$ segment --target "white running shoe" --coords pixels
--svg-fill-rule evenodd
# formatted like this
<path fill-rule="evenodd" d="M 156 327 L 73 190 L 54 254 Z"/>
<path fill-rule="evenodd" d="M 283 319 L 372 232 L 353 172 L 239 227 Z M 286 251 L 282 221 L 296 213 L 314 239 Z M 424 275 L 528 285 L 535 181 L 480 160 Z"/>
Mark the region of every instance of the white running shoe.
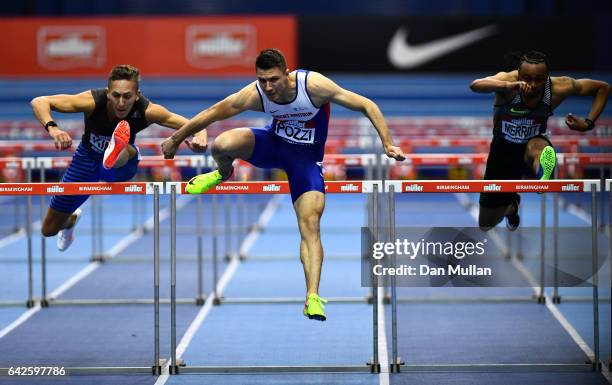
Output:
<path fill-rule="evenodd" d="M 74 213 L 77 216 L 74 223 L 72 227 L 61 230 L 58 234 L 57 241 L 57 247 L 59 251 L 65 251 L 71 245 L 74 240 L 74 230 L 80 218 L 82 211 L 80 208 L 77 208 Z"/>

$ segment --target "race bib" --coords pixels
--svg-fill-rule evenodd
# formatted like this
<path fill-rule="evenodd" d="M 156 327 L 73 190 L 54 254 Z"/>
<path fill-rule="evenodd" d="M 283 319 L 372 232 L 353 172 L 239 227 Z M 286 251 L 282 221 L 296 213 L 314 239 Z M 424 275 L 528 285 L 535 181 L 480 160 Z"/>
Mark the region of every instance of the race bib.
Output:
<path fill-rule="evenodd" d="M 91 148 L 95 151 L 99 153 L 104 153 L 112 137 L 108 136 L 99 136 L 92 133 L 90 133 L 90 140 Z"/>
<path fill-rule="evenodd" d="M 296 121 L 277 121 L 275 129 L 275 134 L 288 141 L 293 143 L 300 144 L 314 144 L 315 128 L 311 127 L 305 127 L 306 122 Z"/>
<path fill-rule="evenodd" d="M 524 143 L 535 136 L 539 135 L 541 126 L 543 126 L 539 123 L 523 122 L 514 122 L 502 121 L 501 130 L 505 140 L 516 143 Z"/>

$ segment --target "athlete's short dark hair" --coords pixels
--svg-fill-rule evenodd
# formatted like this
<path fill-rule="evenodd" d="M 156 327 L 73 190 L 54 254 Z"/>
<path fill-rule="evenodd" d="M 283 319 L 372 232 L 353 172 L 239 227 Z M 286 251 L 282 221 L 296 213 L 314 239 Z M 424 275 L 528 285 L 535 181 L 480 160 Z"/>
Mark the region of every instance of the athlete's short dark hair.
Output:
<path fill-rule="evenodd" d="M 546 66 L 548 72 L 550 68 L 549 62 L 547 56 L 543 52 L 532 50 L 524 53 L 518 52 L 510 52 L 505 55 L 505 59 L 510 62 L 513 67 L 520 70 L 520 68 L 523 63 L 538 64 L 544 63 Z"/>
<path fill-rule="evenodd" d="M 137 89 L 139 89 L 140 78 L 140 74 L 138 68 L 130 65 L 117 65 L 111 69 L 108 80 L 108 86 L 110 89 L 110 82 L 117 80 L 125 80 L 132 81 L 136 83 Z"/>
<path fill-rule="evenodd" d="M 520 61 L 519 62 L 519 69 L 523 62 L 524 63 L 539 64 L 544 63 L 548 71 L 549 65 L 548 60 L 546 55 L 544 53 L 537 51 L 530 51 L 528 52 L 523 54 Z"/>
<path fill-rule="evenodd" d="M 269 48 L 261 51 L 257 58 L 255 63 L 256 69 L 260 69 L 267 70 L 274 68 L 280 68 L 284 72 L 287 68 L 286 60 L 283 54 L 280 50 L 273 48 Z"/>

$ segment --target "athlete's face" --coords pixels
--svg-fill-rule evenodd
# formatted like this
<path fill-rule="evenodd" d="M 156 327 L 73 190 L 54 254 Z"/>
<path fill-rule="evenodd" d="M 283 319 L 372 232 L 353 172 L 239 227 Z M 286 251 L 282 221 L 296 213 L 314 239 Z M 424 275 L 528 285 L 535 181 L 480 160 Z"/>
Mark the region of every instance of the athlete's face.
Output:
<path fill-rule="evenodd" d="M 275 67 L 267 70 L 257 68 L 256 71 L 257 80 L 261 88 L 269 99 L 274 102 L 282 102 L 285 95 L 289 87 L 289 82 L 288 78 L 289 70 L 282 71 L 279 67 Z"/>
<path fill-rule="evenodd" d="M 107 91 L 107 97 L 109 104 L 110 110 L 117 119 L 124 119 L 128 114 L 139 97 L 138 87 L 136 82 L 128 80 L 115 80 L 111 82 Z"/>
<path fill-rule="evenodd" d="M 543 91 L 545 87 L 548 76 L 548 70 L 545 63 L 533 63 L 523 62 L 519 68 L 518 76 L 518 80 L 526 82 L 529 86 L 529 90 L 525 95 L 529 97 L 540 95 Z"/>

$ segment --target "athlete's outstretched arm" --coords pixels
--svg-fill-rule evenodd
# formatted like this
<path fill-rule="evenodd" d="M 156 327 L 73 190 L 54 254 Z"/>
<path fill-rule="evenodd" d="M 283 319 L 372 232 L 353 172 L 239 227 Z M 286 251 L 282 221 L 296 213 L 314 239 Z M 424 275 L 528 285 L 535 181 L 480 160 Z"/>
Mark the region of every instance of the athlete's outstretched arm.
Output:
<path fill-rule="evenodd" d="M 561 85 L 560 87 L 562 96 L 565 97 L 570 95 L 587 96 L 592 96 L 593 98 L 591 109 L 586 118 L 576 117 L 569 113 L 566 118 L 566 123 L 570 129 L 578 131 L 587 131 L 593 128 L 595 122 L 599 117 L 605 108 L 610 92 L 610 85 L 603 81 L 588 79 L 575 79 L 568 77 L 559 78 Z"/>
<path fill-rule="evenodd" d="M 406 158 L 400 147 L 394 145 L 393 141 L 389 133 L 389 130 L 383 115 L 379 108 L 374 102 L 367 98 L 353 92 L 347 90 L 339 86 L 330 79 L 316 72 L 310 72 L 308 78 L 308 90 L 314 101 L 318 106 L 328 102 L 332 102 L 352 110 L 361 112 L 369 119 L 377 131 L 382 142 L 386 154 L 390 157 L 400 161 Z"/>
<path fill-rule="evenodd" d="M 148 123 L 155 123 L 165 127 L 177 130 L 187 123 L 188 119 L 178 114 L 169 111 L 163 106 L 158 104 L 150 103 L 145 113 L 146 117 Z M 193 141 L 185 140 L 185 142 L 190 149 L 194 152 L 205 152 L 208 144 L 207 140 L 208 138 L 206 130 L 203 130 L 194 136 Z"/>
<path fill-rule="evenodd" d="M 240 91 L 229 96 L 210 107 L 200 112 L 185 124 L 171 136 L 162 143 L 162 150 L 166 158 L 173 158 L 181 142 L 190 136 L 204 129 L 214 122 L 227 119 L 240 113 L 247 110 L 257 110 L 261 111 L 261 102 L 255 87 L 255 83 L 251 83 Z"/>
<path fill-rule="evenodd" d="M 155 123 L 160 125 L 166 127 L 177 130 L 181 128 L 185 124 L 188 122 L 188 119 L 178 114 L 171 112 L 163 106 L 158 104 L 150 103 L 145 112 L 147 123 Z"/>
<path fill-rule="evenodd" d="M 95 108 L 95 102 L 90 91 L 87 91 L 74 95 L 62 94 L 36 97 L 30 102 L 33 113 L 36 118 L 43 126 L 50 121 L 52 121 L 51 111 L 56 111 L 66 113 L 71 113 L 80 112 L 91 113 Z M 49 135 L 54 139 L 55 147 L 59 150 L 63 150 L 69 148 L 72 144 L 72 139 L 68 133 L 62 130 L 57 126 L 48 126 Z"/>

